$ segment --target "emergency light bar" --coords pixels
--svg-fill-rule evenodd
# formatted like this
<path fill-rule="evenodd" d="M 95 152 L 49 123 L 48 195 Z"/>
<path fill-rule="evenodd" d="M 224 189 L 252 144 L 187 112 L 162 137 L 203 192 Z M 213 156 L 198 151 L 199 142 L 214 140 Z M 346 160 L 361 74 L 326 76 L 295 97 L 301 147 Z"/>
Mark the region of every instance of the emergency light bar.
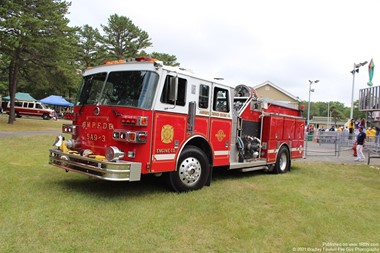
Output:
<path fill-rule="evenodd" d="M 136 61 L 139 62 L 157 62 L 158 60 L 154 58 L 146 57 L 139 57 L 135 58 L 130 58 L 125 60 L 121 60 L 107 61 L 103 63 L 106 65 L 118 64 L 122 64 L 124 63 Z"/>
<path fill-rule="evenodd" d="M 157 59 L 148 57 L 139 57 L 135 58 L 135 60 L 141 62 L 139 61 L 154 62 L 158 61 Z"/>
<path fill-rule="evenodd" d="M 126 60 L 115 60 L 113 61 L 108 61 L 104 62 L 105 65 L 118 64 L 126 63 Z"/>

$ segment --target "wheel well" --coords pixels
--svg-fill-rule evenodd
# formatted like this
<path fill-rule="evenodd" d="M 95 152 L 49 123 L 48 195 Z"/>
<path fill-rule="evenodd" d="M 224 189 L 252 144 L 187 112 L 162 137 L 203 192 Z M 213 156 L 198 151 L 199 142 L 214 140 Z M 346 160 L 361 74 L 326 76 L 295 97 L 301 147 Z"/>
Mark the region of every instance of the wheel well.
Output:
<path fill-rule="evenodd" d="M 279 149 L 283 148 L 281 147 L 286 147 L 288 150 L 289 152 L 290 149 L 288 144 L 287 143 L 283 143 L 280 147 Z"/>
<path fill-rule="evenodd" d="M 185 147 L 189 145 L 191 145 L 195 146 L 203 151 L 206 155 L 209 161 L 209 163 L 212 167 L 213 161 L 212 151 L 210 146 L 206 139 L 199 137 L 197 137 L 192 139 L 187 143 L 186 143 Z"/>
<path fill-rule="evenodd" d="M 285 147 L 287 150 L 289 154 L 289 159 L 290 161 L 291 154 L 290 153 L 290 149 L 287 143 L 283 143 L 278 149 L 278 151 L 280 151 L 281 148 Z M 276 162 L 277 160 L 277 156 L 278 158 L 279 152 L 278 153 L 277 151 L 276 158 Z"/>

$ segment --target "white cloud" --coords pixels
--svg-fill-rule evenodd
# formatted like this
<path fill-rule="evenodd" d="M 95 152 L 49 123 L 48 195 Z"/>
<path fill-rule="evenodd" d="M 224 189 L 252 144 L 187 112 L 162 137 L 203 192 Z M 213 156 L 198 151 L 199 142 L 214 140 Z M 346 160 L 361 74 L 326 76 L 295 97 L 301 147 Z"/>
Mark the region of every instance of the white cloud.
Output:
<path fill-rule="evenodd" d="M 227 1 L 203 1 L 199 0 L 187 1 L 165 0 L 159 1 L 143 0 L 135 1 L 129 0 L 125 1 L 109 0 L 105 2 L 98 0 L 72 1 L 71 13 L 68 17 L 73 25 L 81 26 L 85 24 L 100 28 L 100 24 L 107 24 L 108 17 L 114 13 L 130 18 L 133 23 L 148 33 L 152 40 L 154 46 L 148 50 L 176 55 L 182 67 L 192 69 L 197 73 L 211 77 L 222 77 L 234 84 L 245 83 L 252 86 L 268 80 L 304 100 L 308 99 L 309 80 L 320 80 L 311 96 L 311 101 L 339 101 L 347 105 L 351 105 L 352 74 L 350 74 L 354 63 L 368 61 L 372 58 L 380 64 L 380 36 L 377 27 L 380 22 L 379 8 L 380 2 L 376 0 L 355 1 L 351 0 L 320 0 L 316 1 L 294 0 L 284 0 L 248 1 L 243 0 Z M 368 77 L 367 66 L 360 68 L 360 73 L 355 76 L 355 99 L 358 99 L 358 89 L 367 87 Z M 380 85 L 380 66 L 375 68 L 374 85 Z"/>

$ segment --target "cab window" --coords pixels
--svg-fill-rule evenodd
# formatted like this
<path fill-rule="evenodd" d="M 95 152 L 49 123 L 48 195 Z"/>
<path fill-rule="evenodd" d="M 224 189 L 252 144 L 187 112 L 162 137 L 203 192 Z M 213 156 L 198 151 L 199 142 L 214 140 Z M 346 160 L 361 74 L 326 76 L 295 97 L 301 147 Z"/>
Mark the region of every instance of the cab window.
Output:
<path fill-rule="evenodd" d="M 199 88 L 199 108 L 202 108 L 207 109 L 209 106 L 208 102 L 209 100 L 209 86 L 202 84 L 201 84 Z"/>
<path fill-rule="evenodd" d="M 165 82 L 162 93 L 160 101 L 163 103 L 175 105 L 174 104 L 181 106 L 184 106 L 186 101 L 186 94 L 187 80 L 182 78 L 178 78 L 178 80 L 177 101 L 176 102 L 171 98 L 170 94 L 171 94 L 175 91 L 171 90 L 169 90 L 174 88 L 171 84 L 174 80 L 177 77 L 170 75 L 166 76 Z"/>
<path fill-rule="evenodd" d="M 223 112 L 229 112 L 229 94 L 227 89 L 224 89 L 217 87 L 214 88 L 213 101 L 213 109 L 214 111 Z"/>

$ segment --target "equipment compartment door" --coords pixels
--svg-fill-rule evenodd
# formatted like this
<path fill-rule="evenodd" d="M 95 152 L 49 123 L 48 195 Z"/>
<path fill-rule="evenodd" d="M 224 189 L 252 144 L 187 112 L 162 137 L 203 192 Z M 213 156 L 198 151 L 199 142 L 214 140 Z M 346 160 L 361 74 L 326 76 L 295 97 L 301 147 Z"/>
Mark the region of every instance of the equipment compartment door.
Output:
<path fill-rule="evenodd" d="M 267 156 L 267 162 L 275 162 L 277 153 L 279 148 L 279 146 L 283 139 L 284 119 L 283 117 L 279 116 L 269 116 L 264 118 L 263 133 L 263 142 L 267 142 L 266 151 L 263 147 L 264 152 L 266 152 Z"/>
<path fill-rule="evenodd" d="M 295 119 L 293 118 L 284 118 L 284 129 L 283 136 L 284 140 L 292 140 L 294 139 L 295 125 Z"/>
<path fill-rule="evenodd" d="M 295 124 L 294 139 L 292 147 L 291 158 L 302 158 L 304 154 L 304 134 L 305 128 L 304 130 L 305 124 L 304 120 L 295 120 Z"/>

